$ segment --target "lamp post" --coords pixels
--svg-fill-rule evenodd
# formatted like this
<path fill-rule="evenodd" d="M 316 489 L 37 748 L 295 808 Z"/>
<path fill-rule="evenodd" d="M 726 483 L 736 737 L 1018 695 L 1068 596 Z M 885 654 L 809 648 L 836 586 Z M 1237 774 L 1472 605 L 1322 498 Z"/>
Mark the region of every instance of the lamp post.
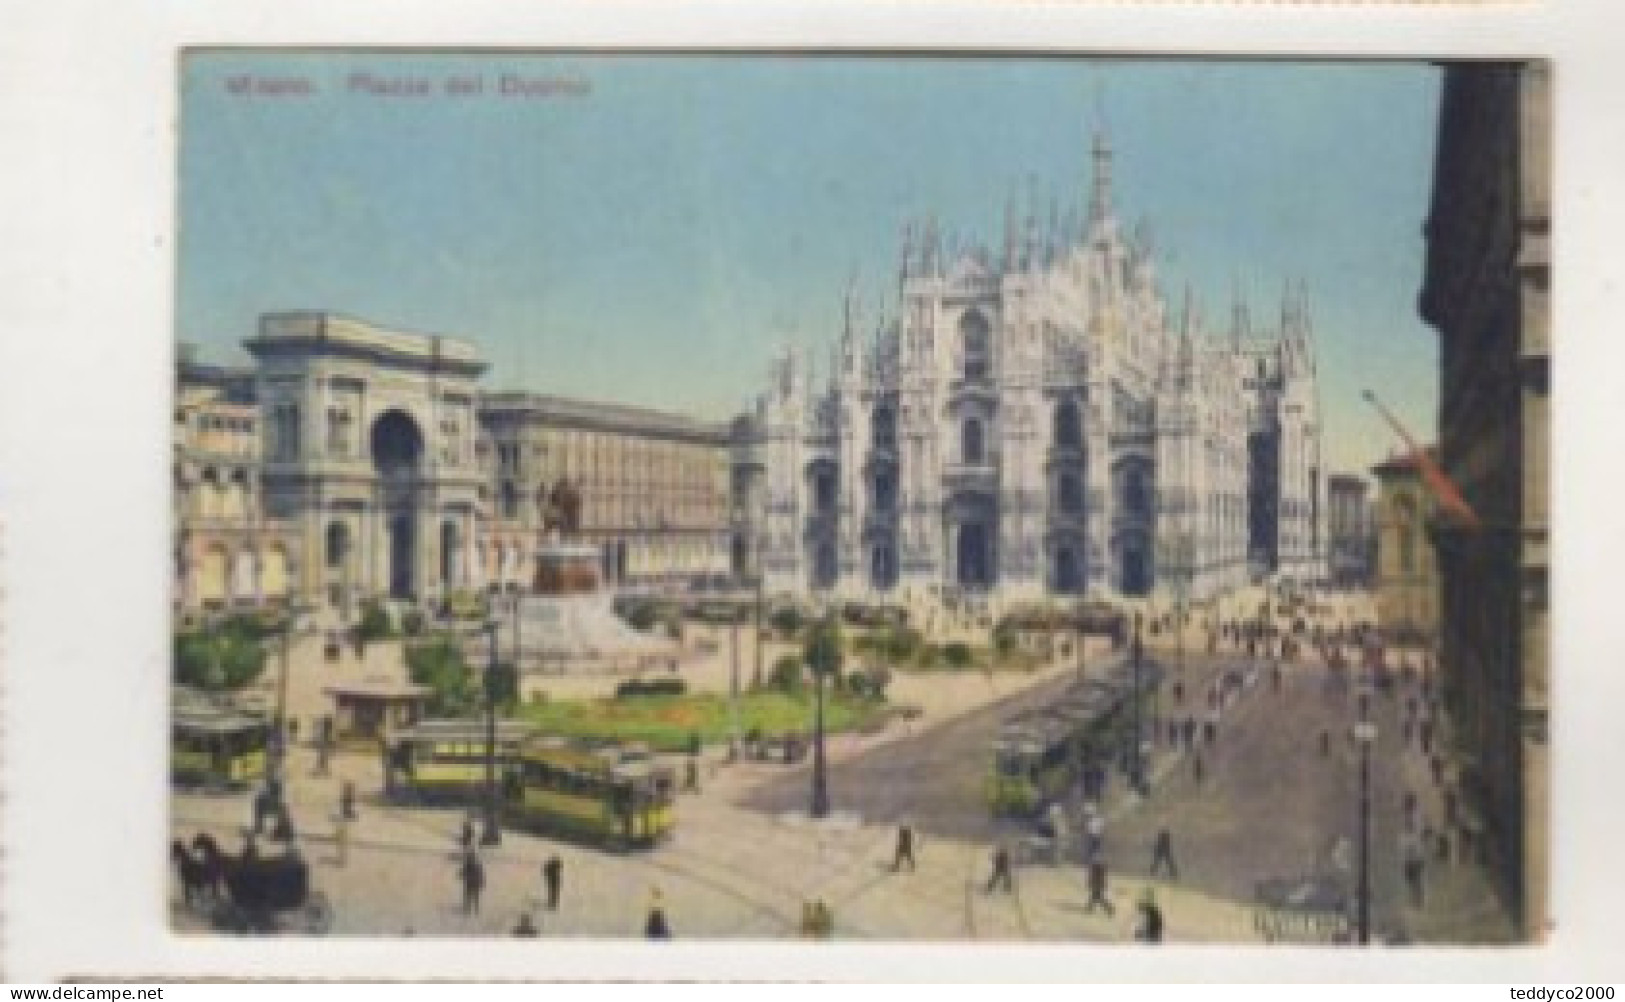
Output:
<path fill-rule="evenodd" d="M 499 622 L 494 618 L 486 624 L 489 640 L 489 656 L 484 675 L 484 690 L 486 706 L 486 741 L 484 807 L 484 828 L 480 841 L 482 845 L 491 846 L 500 844 L 501 840 L 497 811 L 495 765 L 496 751 L 496 700 L 495 685 L 498 662 L 498 634 Z"/>
<path fill-rule="evenodd" d="M 291 602 L 283 622 L 280 649 L 280 666 L 276 705 L 272 768 L 267 788 L 271 806 L 279 812 L 283 806 L 282 783 L 285 772 L 287 733 L 286 707 L 291 658 L 291 647 L 296 634 L 296 621 L 307 608 Z"/>
<path fill-rule="evenodd" d="M 814 751 L 811 798 L 809 815 L 814 818 L 828 817 L 830 808 L 825 750 L 825 678 L 839 669 L 841 661 L 840 640 L 832 614 L 816 630 L 806 649 L 805 660 L 814 677 L 815 687 Z"/>
<path fill-rule="evenodd" d="M 764 682 L 763 673 L 763 598 L 764 576 L 758 566 L 755 583 L 754 635 L 753 688 L 759 689 Z"/>
<path fill-rule="evenodd" d="M 1134 627 L 1131 656 L 1133 675 L 1133 725 L 1131 755 L 1131 780 L 1136 791 L 1144 794 L 1144 783 L 1141 742 L 1143 733 L 1142 712 L 1143 695 L 1142 687 L 1143 635 L 1143 614 L 1136 609 L 1133 622 Z"/>
<path fill-rule="evenodd" d="M 730 760 L 737 757 L 741 738 L 740 725 L 740 694 L 739 621 L 743 611 L 736 603 L 730 603 L 730 735 L 731 741 L 729 751 Z"/>
<path fill-rule="evenodd" d="M 1370 943 L 1370 907 L 1371 903 L 1370 866 L 1371 811 L 1370 806 L 1370 752 L 1377 733 L 1376 726 L 1366 716 L 1367 701 L 1362 699 L 1361 720 L 1354 726 L 1353 735 L 1360 748 L 1360 777 L 1357 894 L 1357 942 L 1362 946 Z"/>

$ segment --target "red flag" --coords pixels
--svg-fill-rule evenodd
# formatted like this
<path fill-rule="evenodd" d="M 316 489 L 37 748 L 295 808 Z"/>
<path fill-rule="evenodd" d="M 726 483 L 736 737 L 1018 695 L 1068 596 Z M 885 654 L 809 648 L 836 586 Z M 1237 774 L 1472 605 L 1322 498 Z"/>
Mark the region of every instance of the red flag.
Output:
<path fill-rule="evenodd" d="M 1434 459 L 1430 451 L 1419 447 L 1402 425 L 1377 399 L 1371 391 L 1366 390 L 1363 395 L 1377 410 L 1403 441 L 1416 461 L 1419 471 L 1441 510 L 1473 529 L 1482 529 L 1482 521 L 1455 484 Z"/>

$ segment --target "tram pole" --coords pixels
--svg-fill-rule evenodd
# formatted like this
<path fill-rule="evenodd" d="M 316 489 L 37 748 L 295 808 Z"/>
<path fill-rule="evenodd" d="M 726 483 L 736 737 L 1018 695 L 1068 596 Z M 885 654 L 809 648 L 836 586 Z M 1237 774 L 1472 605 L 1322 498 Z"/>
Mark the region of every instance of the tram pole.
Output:
<path fill-rule="evenodd" d="M 496 746 L 496 700 L 495 685 L 498 662 L 498 635 L 499 623 L 494 617 L 487 625 L 489 640 L 489 657 L 484 676 L 484 684 L 486 708 L 486 736 L 484 814 L 484 829 L 480 841 L 483 846 L 499 845 L 501 841 L 497 812 L 495 766 Z"/>

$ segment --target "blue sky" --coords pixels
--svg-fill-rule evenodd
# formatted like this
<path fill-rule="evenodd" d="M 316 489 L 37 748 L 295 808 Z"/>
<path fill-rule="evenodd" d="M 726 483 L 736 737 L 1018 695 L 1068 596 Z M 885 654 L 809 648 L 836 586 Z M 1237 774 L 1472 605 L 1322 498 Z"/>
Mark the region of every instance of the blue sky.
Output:
<path fill-rule="evenodd" d="M 1126 222 L 1149 221 L 1170 299 L 1190 283 L 1212 322 L 1227 322 L 1234 286 L 1249 294 L 1255 319 L 1275 315 L 1284 281 L 1308 282 L 1317 326 L 1330 469 L 1362 470 L 1389 453 L 1394 439 L 1358 395 L 1373 387 L 1421 438 L 1433 435 L 1437 339 L 1416 317 L 1439 76 L 1426 64 L 780 56 L 570 56 L 216 52 L 191 54 L 183 64 L 178 335 L 219 360 L 237 360 L 260 312 L 282 309 L 335 309 L 393 328 L 462 335 L 477 342 L 493 366 L 487 384 L 639 403 L 716 418 L 734 413 L 763 386 L 767 360 L 780 343 L 803 343 L 821 359 L 838 326 L 843 288 L 854 278 L 869 303 L 892 285 L 901 225 L 933 211 L 944 225 L 998 245 L 1010 193 L 1081 206 L 1088 196 L 1090 132 L 1103 123 L 1115 151 L 1115 201 Z M 232 94 L 228 79 L 303 80 L 307 93 Z M 383 95 L 354 76 L 424 82 L 427 96 Z M 502 75 L 555 83 L 550 95 L 500 94 Z M 482 80 L 479 94 L 448 94 L 453 77 Z"/>

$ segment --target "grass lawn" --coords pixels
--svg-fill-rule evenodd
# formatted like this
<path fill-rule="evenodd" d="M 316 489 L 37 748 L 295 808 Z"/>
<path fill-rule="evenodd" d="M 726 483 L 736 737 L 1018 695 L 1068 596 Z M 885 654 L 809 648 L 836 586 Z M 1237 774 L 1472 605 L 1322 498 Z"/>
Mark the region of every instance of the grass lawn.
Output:
<path fill-rule="evenodd" d="M 663 752 L 685 750 L 690 735 L 696 733 L 707 744 L 725 742 L 731 734 L 730 700 L 723 694 L 691 694 L 679 696 L 653 696 L 524 704 L 516 710 L 515 717 L 539 724 L 547 733 L 569 736 L 585 736 L 645 741 Z M 814 700 L 810 690 L 798 696 L 766 691 L 740 694 L 739 713 L 741 734 L 757 727 L 765 737 L 811 732 Z M 880 725 L 892 708 L 885 704 L 831 696 L 826 700 L 825 725 L 830 734 Z"/>

